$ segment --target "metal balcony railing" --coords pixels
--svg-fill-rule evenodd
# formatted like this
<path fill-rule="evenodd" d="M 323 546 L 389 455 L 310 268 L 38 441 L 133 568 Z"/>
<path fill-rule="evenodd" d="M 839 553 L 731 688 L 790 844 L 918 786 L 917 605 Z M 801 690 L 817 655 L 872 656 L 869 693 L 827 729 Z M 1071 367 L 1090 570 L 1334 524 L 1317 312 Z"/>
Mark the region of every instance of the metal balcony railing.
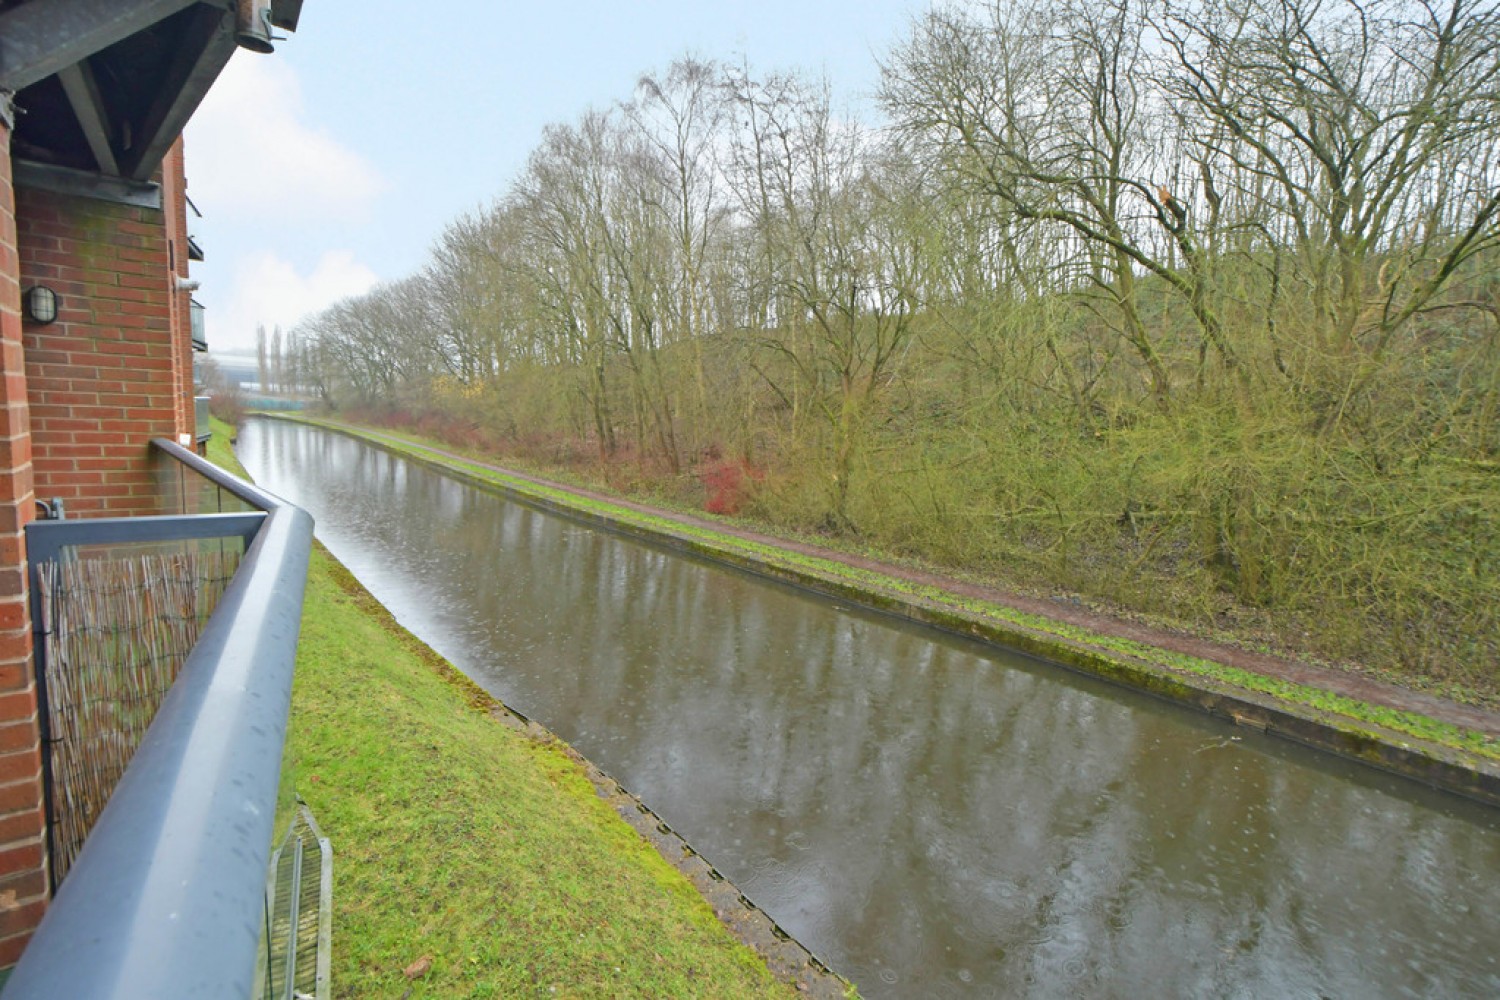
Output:
<path fill-rule="evenodd" d="M 258 977 L 257 949 L 265 923 L 265 889 L 296 645 L 312 535 L 310 515 L 224 472 L 171 441 L 152 441 L 171 462 L 166 485 L 182 515 L 41 521 L 27 527 L 27 544 L 33 567 L 55 554 L 89 545 L 117 545 L 239 535 L 247 539 L 243 560 L 219 600 L 2 993 L 5 1000 L 36 998 L 249 997 Z"/>
<path fill-rule="evenodd" d="M 211 397 L 207 396 L 194 396 L 195 412 L 195 439 L 197 444 L 201 445 L 210 439 L 212 435 L 211 426 L 211 415 L 210 411 Z"/>

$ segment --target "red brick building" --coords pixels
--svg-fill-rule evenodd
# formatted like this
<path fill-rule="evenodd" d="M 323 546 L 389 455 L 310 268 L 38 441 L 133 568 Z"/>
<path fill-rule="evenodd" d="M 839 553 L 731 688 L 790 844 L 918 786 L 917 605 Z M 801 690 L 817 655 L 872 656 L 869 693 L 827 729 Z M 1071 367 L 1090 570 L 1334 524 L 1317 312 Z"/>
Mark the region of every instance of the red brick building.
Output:
<path fill-rule="evenodd" d="M 301 0 L 0 0 L 0 968 L 13 965 L 46 907 L 49 885 L 24 527 L 38 515 L 38 501 L 60 500 L 68 518 L 156 513 L 158 501 L 149 443 L 154 436 L 189 441 L 194 431 L 191 325 L 182 128 L 237 47 L 269 52 L 271 26 L 295 29 Z"/>

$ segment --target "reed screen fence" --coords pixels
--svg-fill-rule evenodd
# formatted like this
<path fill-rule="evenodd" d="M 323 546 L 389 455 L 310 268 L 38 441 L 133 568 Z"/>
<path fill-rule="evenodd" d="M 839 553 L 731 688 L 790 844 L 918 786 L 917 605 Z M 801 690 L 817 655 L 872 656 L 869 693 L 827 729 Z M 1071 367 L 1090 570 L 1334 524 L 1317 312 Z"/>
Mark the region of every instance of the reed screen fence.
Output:
<path fill-rule="evenodd" d="M 49 743 L 52 879 L 60 885 L 127 766 L 240 561 L 239 547 L 219 544 L 185 551 L 106 558 L 65 558 L 40 565 L 38 576 L 43 630 L 44 681 Z"/>

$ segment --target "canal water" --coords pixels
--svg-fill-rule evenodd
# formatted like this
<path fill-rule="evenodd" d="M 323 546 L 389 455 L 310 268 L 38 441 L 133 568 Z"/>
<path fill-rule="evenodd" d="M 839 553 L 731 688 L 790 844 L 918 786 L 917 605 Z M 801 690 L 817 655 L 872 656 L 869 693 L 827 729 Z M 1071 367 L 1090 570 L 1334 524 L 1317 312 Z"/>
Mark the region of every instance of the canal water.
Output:
<path fill-rule="evenodd" d="M 838 605 L 799 591 L 583 527 L 474 489 L 344 437 L 294 424 L 252 420 L 241 433 L 238 453 L 257 483 L 311 511 L 320 538 L 403 623 L 499 698 L 553 730 L 635 792 L 757 903 L 870 997 L 1500 997 L 1500 812 L 1251 732 L 1030 659 Z"/>

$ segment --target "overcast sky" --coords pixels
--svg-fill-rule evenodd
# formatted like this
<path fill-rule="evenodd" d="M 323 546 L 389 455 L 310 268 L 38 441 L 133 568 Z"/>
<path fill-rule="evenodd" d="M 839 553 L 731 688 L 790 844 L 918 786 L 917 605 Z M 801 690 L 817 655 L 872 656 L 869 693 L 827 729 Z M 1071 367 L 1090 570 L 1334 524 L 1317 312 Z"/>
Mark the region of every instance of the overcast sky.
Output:
<path fill-rule="evenodd" d="M 288 328 L 310 311 L 416 269 L 445 223 L 460 213 L 487 205 L 514 180 L 547 123 L 574 121 L 583 111 L 630 97 L 636 77 L 684 55 L 749 62 L 756 71 L 799 69 L 827 75 L 842 101 L 866 101 L 878 82 L 877 60 L 928 0 L 788 0 L 665 2 L 566 0 L 529 4 L 476 0 L 431 0 L 423 4 L 368 0 L 306 0 L 298 32 L 267 55 L 238 51 L 187 128 L 188 191 L 204 217 L 188 221 L 208 260 L 193 265 L 212 350 L 253 349 L 255 324 Z"/>

